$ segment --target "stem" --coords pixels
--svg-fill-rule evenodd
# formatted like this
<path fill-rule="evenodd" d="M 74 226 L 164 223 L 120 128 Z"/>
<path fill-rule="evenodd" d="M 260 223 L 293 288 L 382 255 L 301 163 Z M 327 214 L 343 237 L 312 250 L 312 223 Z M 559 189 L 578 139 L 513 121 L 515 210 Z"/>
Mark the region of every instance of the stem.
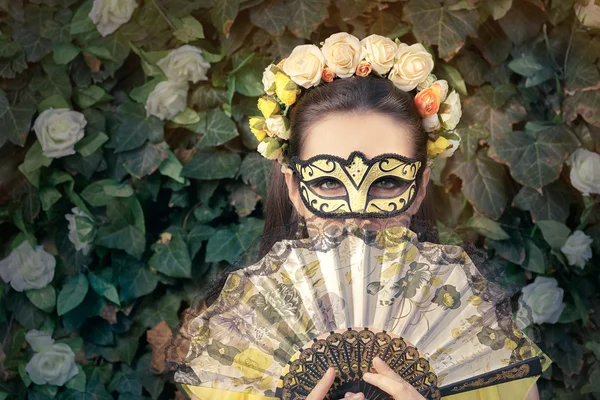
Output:
<path fill-rule="evenodd" d="M 14 311 L 11 315 L 5 336 L 3 339 L 2 344 L 2 351 L 4 351 L 6 343 L 7 340 L 11 330 L 14 319 Z"/>
<path fill-rule="evenodd" d="M 567 77 L 567 65 L 571 48 L 575 29 L 575 23 L 577 22 L 574 22 L 572 27 L 568 45 L 565 55 L 564 65 L 563 70 L 563 77 Z"/>

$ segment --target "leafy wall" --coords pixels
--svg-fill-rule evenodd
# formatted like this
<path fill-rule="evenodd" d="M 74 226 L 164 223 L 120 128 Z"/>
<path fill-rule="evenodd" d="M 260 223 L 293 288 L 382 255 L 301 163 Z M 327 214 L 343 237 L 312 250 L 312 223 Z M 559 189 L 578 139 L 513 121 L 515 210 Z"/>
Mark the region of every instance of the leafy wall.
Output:
<path fill-rule="evenodd" d="M 539 382 L 543 398 L 577 399 L 600 394 L 599 268 L 600 238 L 598 196 L 582 196 L 582 186 L 599 189 L 600 166 L 595 162 L 564 165 L 578 147 L 597 152 L 600 144 L 600 85 L 598 28 L 574 0 L 421 0 L 399 1 L 337 0 L 138 0 L 130 19 L 103 37 L 89 16 L 94 6 L 92 0 L 0 0 L 0 143 L 5 160 L 19 166 L 2 173 L 16 178 L 0 210 L 5 275 L 0 283 L 0 367 L 0 398 L 63 399 L 174 398 L 176 387 L 162 379 L 161 348 L 192 298 L 263 231 L 262 199 L 266 197 L 270 163 L 253 151 L 258 143 L 246 124 L 248 116 L 257 115 L 256 98 L 263 90 L 261 79 L 265 66 L 286 56 L 296 44 L 318 43 L 337 31 L 348 31 L 360 38 L 376 33 L 409 42 L 424 41 L 437 58 L 435 74 L 448 80 L 463 98 L 463 117 L 458 131 L 463 141 L 459 151 L 449 160 L 441 159 L 434 166 L 435 198 L 439 208 L 439 227 L 445 242 L 456 242 L 454 230 L 472 237 L 504 263 L 507 286 L 518 291 L 538 274 L 555 278 L 564 290 L 564 309 L 557 323 L 544 323 L 536 330 L 555 363 Z M 209 64 L 208 77 L 183 89 L 188 108 L 168 120 L 146 115 L 148 95 L 167 79 L 157 64 L 172 49 L 188 44 L 200 48 Z M 64 343 L 75 356 L 77 370 L 62 370 L 66 382 L 33 383 L 27 365 L 38 352 L 24 336 L 33 328 L 50 333 L 57 344 Z M 45 110 L 65 108 L 82 113 L 85 127 L 73 113 L 62 117 L 77 136 L 77 122 L 83 131 L 71 154 L 66 154 L 60 141 L 52 144 L 58 153 L 45 152 L 32 127 Z M 571 233 L 580 230 L 593 240 L 594 257 L 583 268 L 574 264 L 561 250 Z M 8 271 L 19 253 L 20 272 Z"/>

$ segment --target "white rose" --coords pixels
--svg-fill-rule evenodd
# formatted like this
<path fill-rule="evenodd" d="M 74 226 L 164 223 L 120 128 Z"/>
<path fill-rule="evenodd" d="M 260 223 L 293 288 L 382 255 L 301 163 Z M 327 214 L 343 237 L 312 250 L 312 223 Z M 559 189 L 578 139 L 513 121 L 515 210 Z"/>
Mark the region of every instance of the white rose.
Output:
<path fill-rule="evenodd" d="M 426 80 L 433 69 L 434 65 L 433 58 L 420 43 L 409 46 L 403 43 L 398 46 L 395 62 L 388 77 L 398 88 L 404 91 L 408 91 L 412 90 L 420 83 Z"/>
<path fill-rule="evenodd" d="M 118 29 L 122 25 L 128 22 L 137 6 L 136 0 L 94 0 L 92 9 L 88 15 L 95 25 L 99 33 L 104 37 L 109 35 Z"/>
<path fill-rule="evenodd" d="M 592 253 L 591 244 L 593 243 L 593 239 L 580 230 L 576 230 L 568 237 L 565 243 L 561 248 L 561 251 L 567 258 L 569 265 L 573 265 L 583 269 L 587 261 L 592 258 Z"/>
<path fill-rule="evenodd" d="M 54 339 L 50 335 L 45 332 L 34 329 L 27 332 L 25 336 L 26 341 L 27 341 L 35 352 L 40 352 L 44 350 L 49 349 L 54 343 Z"/>
<path fill-rule="evenodd" d="M 147 115 L 152 115 L 157 117 L 162 120 L 171 119 L 176 115 L 184 110 L 187 104 L 188 86 L 188 82 L 168 81 L 163 81 L 158 84 L 150 94 L 147 100 L 146 107 Z"/>
<path fill-rule="evenodd" d="M 275 72 L 272 71 L 276 69 L 276 67 L 274 64 L 270 64 L 270 65 L 266 67 L 263 73 L 262 81 L 265 92 L 269 95 L 275 95 L 275 85 L 276 77 Z"/>
<path fill-rule="evenodd" d="M 422 125 L 423 129 L 427 132 L 432 132 L 437 130 L 441 128 L 441 125 L 438 114 L 434 114 L 434 115 L 429 116 L 422 119 Z"/>
<path fill-rule="evenodd" d="M 453 132 L 448 132 L 448 134 L 445 133 L 444 135 L 451 145 L 452 147 L 438 154 L 438 157 L 445 158 L 451 157 L 458 148 L 461 142 L 461 138 L 456 131 L 451 131 Z"/>
<path fill-rule="evenodd" d="M 264 157 L 270 160 L 274 160 L 278 159 L 283 152 L 284 148 L 275 138 L 266 138 L 257 145 L 257 151 Z"/>
<path fill-rule="evenodd" d="M 356 37 L 345 32 L 340 32 L 330 36 L 325 40 L 321 50 L 327 65 L 336 75 L 342 78 L 346 78 L 350 77 L 354 74 L 361 59 L 362 48 L 360 42 Z"/>
<path fill-rule="evenodd" d="M 587 0 L 587 2 L 582 3 L 583 2 L 577 2 L 574 7 L 577 17 L 582 24 L 587 27 L 592 28 L 600 28 L 600 5 L 594 0 Z"/>
<path fill-rule="evenodd" d="M 280 138 L 286 140 L 290 138 L 290 132 L 289 125 L 286 118 L 281 115 L 274 115 L 266 119 L 266 125 L 268 130 Z"/>
<path fill-rule="evenodd" d="M 84 128 L 88 124 L 83 114 L 78 112 L 67 109 L 55 109 L 51 108 L 44 111 L 37 117 L 33 127 L 42 148 L 44 156 L 51 158 L 58 158 L 69 155 L 75 154 L 74 146 L 84 135 Z"/>
<path fill-rule="evenodd" d="M 520 300 L 524 303 L 526 307 L 521 307 L 518 311 L 519 328 L 523 329 L 531 322 L 528 316 L 528 309 L 530 309 L 532 322 L 537 324 L 548 323 L 556 323 L 565 307 L 563 300 L 564 290 L 558 286 L 558 282 L 553 278 L 538 276 L 533 282 L 522 289 L 522 294 Z"/>
<path fill-rule="evenodd" d="M 202 57 L 202 50 L 196 47 L 188 45 L 185 45 L 177 49 L 170 51 L 167 56 L 157 62 L 157 66 L 161 68 L 169 80 L 178 81 L 189 81 L 196 83 L 201 80 L 207 80 L 208 78 L 206 74 L 208 69 L 210 68 L 210 64 Z"/>
<path fill-rule="evenodd" d="M 568 163 L 571 167 L 570 174 L 570 179 L 573 186 L 585 196 L 589 196 L 592 193 L 600 194 L 600 155 L 594 152 L 581 148 L 579 148 L 572 153 L 569 158 Z"/>
<path fill-rule="evenodd" d="M 34 383 L 38 385 L 51 384 L 51 385 L 62 386 L 69 380 L 79 373 L 75 360 L 75 355 L 71 348 L 66 343 L 59 343 L 53 344 L 48 348 L 34 354 L 27 364 L 25 368 L 29 376 Z"/>
<path fill-rule="evenodd" d="M 84 255 L 88 255 L 92 248 L 95 232 L 94 221 L 86 214 L 77 207 L 76 207 L 71 210 L 73 214 L 66 214 L 64 218 L 69 222 L 68 226 L 69 232 L 68 238 L 74 246 L 77 251 L 81 251 Z M 88 240 L 82 240 L 82 238 L 87 239 Z"/>
<path fill-rule="evenodd" d="M 360 41 L 361 47 L 362 45 L 363 56 L 371 65 L 376 72 L 381 75 L 385 74 L 390 70 L 394 63 L 394 60 L 398 46 L 393 40 L 379 35 L 373 34 Z"/>
<path fill-rule="evenodd" d="M 283 65 L 283 72 L 290 77 L 291 80 L 302 87 L 307 88 L 318 85 L 321 79 L 323 69 L 325 65 L 325 60 L 321 51 L 316 45 L 301 45 L 295 47 L 291 54 L 285 61 Z"/>
<path fill-rule="evenodd" d="M 444 129 L 450 130 L 455 129 L 460 120 L 462 113 L 460 98 L 457 92 L 453 90 L 447 97 L 445 101 L 441 104 L 439 112 L 441 123 Z"/>
<path fill-rule="evenodd" d="M 19 292 L 31 289 L 40 289 L 45 287 L 53 280 L 56 265 L 56 261 L 54 257 L 44 250 L 42 246 L 37 246 L 35 249 L 25 240 L 9 254 L 9 256 L 0 262 L 0 276 L 5 282 L 10 283 L 13 289 Z"/>

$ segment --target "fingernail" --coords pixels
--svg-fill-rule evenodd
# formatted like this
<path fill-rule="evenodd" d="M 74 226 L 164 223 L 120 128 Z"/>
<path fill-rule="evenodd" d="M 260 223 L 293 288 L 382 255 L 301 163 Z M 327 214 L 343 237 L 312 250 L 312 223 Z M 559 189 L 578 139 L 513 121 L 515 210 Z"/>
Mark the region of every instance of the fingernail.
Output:
<path fill-rule="evenodd" d="M 368 372 L 364 374 L 363 375 L 363 379 L 366 381 L 370 380 L 372 376 L 372 374 Z"/>
<path fill-rule="evenodd" d="M 356 394 L 352 396 L 351 399 L 354 400 L 361 400 L 363 398 L 362 394 Z"/>

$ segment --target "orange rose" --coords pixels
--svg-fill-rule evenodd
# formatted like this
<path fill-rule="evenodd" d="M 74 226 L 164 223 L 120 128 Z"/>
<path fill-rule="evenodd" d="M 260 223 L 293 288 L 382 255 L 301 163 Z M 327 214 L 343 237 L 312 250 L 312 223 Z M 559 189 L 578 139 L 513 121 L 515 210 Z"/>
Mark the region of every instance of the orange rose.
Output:
<path fill-rule="evenodd" d="M 361 77 L 365 77 L 369 75 L 372 71 L 372 67 L 370 63 L 366 61 L 361 61 L 363 62 L 360 62 L 356 70 L 356 75 Z"/>
<path fill-rule="evenodd" d="M 414 101 L 418 111 L 423 118 L 428 117 L 434 115 L 438 112 L 440 105 L 442 101 L 442 86 L 438 83 L 434 83 L 433 85 L 426 89 L 418 93 L 415 97 Z"/>
<path fill-rule="evenodd" d="M 323 68 L 321 80 L 322 79 L 325 82 L 331 82 L 333 81 L 335 77 L 335 73 L 328 67 L 327 66 Z"/>

